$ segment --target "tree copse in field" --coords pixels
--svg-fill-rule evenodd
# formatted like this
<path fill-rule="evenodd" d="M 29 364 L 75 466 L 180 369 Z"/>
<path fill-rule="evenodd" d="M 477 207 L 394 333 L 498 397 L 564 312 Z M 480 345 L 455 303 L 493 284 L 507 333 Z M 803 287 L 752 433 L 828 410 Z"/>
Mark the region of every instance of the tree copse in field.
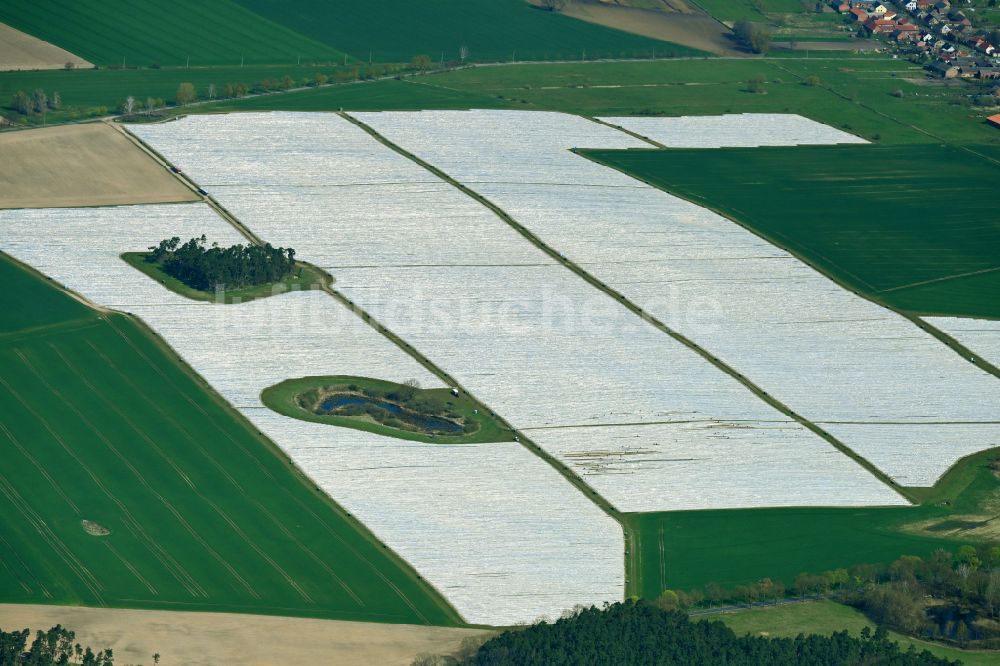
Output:
<path fill-rule="evenodd" d="M 235 288 L 261 285 L 280 281 L 290 274 L 295 264 L 295 249 L 275 248 L 270 245 L 236 245 L 226 248 L 214 246 L 206 248 L 207 237 L 203 236 L 180 244 L 179 236 L 164 240 L 157 246 L 150 246 L 149 261 L 159 264 L 164 271 L 192 288 L 208 291 L 222 285 Z"/>
<path fill-rule="evenodd" d="M 771 31 L 765 26 L 745 20 L 739 20 L 734 26 L 734 32 L 737 38 L 742 44 L 754 52 L 764 54 L 770 49 Z"/>

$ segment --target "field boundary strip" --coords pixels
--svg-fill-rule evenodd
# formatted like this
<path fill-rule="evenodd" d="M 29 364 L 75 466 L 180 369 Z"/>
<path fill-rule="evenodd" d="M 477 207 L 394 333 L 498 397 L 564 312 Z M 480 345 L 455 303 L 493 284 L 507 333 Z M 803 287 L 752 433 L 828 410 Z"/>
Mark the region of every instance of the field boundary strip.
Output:
<path fill-rule="evenodd" d="M 486 197 L 453 178 L 443 171 L 391 141 L 362 121 L 345 112 L 337 112 L 341 117 L 358 126 L 378 141 L 442 179 L 487 208 L 526 239 L 553 259 L 648 323 L 694 352 L 741 384 L 758 398 L 823 439 L 839 451 L 853 460 L 884 484 L 912 503 L 916 502 L 915 496 L 906 488 L 898 483 L 848 446 L 813 422 L 798 414 L 706 349 L 657 319 L 620 293 L 550 247 L 539 237 Z"/>

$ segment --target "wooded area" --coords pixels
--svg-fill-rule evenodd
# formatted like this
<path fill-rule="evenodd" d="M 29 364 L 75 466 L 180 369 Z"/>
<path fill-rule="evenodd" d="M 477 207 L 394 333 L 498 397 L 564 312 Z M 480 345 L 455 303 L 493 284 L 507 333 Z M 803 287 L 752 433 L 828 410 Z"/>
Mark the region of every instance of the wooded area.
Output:
<path fill-rule="evenodd" d="M 164 272 L 192 288 L 204 291 L 210 291 L 219 287 L 236 288 L 279 282 L 291 274 L 295 263 L 295 250 L 290 248 L 275 248 L 268 243 L 262 246 L 250 245 L 236 245 L 226 248 L 221 248 L 214 244 L 206 249 L 207 239 L 204 235 L 200 238 L 194 238 L 181 245 L 179 236 L 161 241 L 159 245 L 150 247 L 149 261 L 159 265 Z"/>

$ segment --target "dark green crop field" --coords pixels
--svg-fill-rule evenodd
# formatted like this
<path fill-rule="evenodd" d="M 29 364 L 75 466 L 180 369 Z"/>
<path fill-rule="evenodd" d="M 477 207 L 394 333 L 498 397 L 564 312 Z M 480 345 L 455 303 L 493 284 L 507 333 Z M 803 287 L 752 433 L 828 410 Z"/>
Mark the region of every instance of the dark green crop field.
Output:
<path fill-rule="evenodd" d="M 468 59 L 476 61 L 543 60 L 577 60 L 589 58 L 650 57 L 657 54 L 694 55 L 702 53 L 690 48 L 614 30 L 572 19 L 557 13 L 532 8 L 525 0 L 434 0 L 430 3 L 408 0 L 377 0 L 364 6 L 345 0 L 235 0 L 243 7 L 320 42 L 334 46 L 362 60 L 393 62 L 409 61 L 415 54 L 427 54 L 433 59 L 458 60 L 461 46 L 468 48 Z"/>
<path fill-rule="evenodd" d="M 61 47 L 98 65 L 129 65 L 149 66 L 153 63 L 165 66 L 191 65 L 240 65 L 242 57 L 244 64 L 292 64 L 301 61 L 337 62 L 343 59 L 342 52 L 328 44 L 319 43 L 254 13 L 229 0 L 171 0 L 167 2 L 144 0 L 6 0 L 0 4 L 0 21 Z"/>
<path fill-rule="evenodd" d="M 955 550 L 963 542 L 982 541 L 983 533 L 963 535 L 963 530 L 946 529 L 950 522 L 989 520 L 1000 494 L 1000 481 L 989 468 L 997 450 L 978 453 L 959 462 L 931 489 L 916 489 L 922 494 L 922 504 L 912 507 L 870 508 L 783 508 L 693 511 L 629 514 L 628 519 L 638 534 L 637 567 L 630 593 L 655 598 L 665 589 L 688 589 L 714 582 L 728 588 L 767 577 L 790 585 L 798 573 L 816 573 L 857 564 L 887 564 L 904 555 L 927 555 L 939 548 Z"/>
<path fill-rule="evenodd" d="M 7 602 L 247 612 L 403 623 L 456 624 L 459 620 L 447 603 L 354 520 L 305 481 L 277 450 L 207 388 L 136 321 L 121 314 L 100 314 L 73 301 L 2 256 L 0 274 L 4 282 L 0 336 L 0 599 Z"/>
<path fill-rule="evenodd" d="M 901 309 L 917 313 L 1000 317 L 1000 300 L 995 297 L 1000 269 L 1000 218 L 995 213 L 996 187 L 1000 180 L 1000 165 L 977 159 L 961 149 L 933 144 L 901 146 L 840 146 L 709 150 L 589 151 L 587 155 L 697 203 L 719 211 L 822 268 L 847 285 Z"/>

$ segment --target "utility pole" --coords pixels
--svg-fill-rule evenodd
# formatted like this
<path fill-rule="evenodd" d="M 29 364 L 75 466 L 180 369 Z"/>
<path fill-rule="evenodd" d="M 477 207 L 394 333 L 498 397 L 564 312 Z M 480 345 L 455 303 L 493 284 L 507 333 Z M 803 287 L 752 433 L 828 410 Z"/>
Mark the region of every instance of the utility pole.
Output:
<path fill-rule="evenodd" d="M 124 56 L 123 54 L 123 58 L 122 69 L 124 69 L 125 68 L 126 58 L 125 54 Z"/>
<path fill-rule="evenodd" d="M 370 48 L 369 57 L 369 65 L 371 65 L 373 61 L 373 53 L 371 49 Z"/>
<path fill-rule="evenodd" d="M 297 65 L 301 65 L 301 56 L 299 53 L 297 56 Z"/>
<path fill-rule="evenodd" d="M 187 58 L 186 67 L 187 68 L 189 69 L 190 65 L 190 56 L 188 54 Z"/>
<path fill-rule="evenodd" d="M 240 67 L 243 68 L 244 64 L 244 55 L 241 54 L 241 62 Z"/>

